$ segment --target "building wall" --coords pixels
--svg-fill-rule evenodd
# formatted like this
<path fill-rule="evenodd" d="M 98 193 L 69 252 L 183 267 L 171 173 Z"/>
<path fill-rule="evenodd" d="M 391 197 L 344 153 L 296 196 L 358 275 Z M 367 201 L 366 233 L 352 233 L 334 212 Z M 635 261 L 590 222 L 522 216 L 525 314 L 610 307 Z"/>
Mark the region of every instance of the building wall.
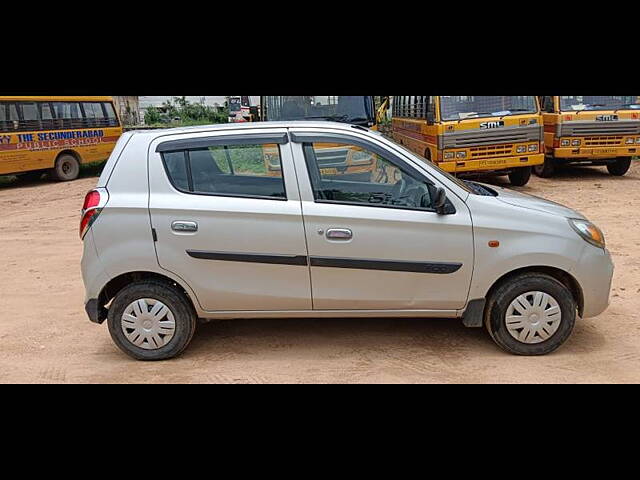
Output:
<path fill-rule="evenodd" d="M 116 108 L 121 120 L 124 125 L 138 125 L 142 123 L 142 120 L 140 114 L 140 104 L 138 96 L 113 96 Z"/>

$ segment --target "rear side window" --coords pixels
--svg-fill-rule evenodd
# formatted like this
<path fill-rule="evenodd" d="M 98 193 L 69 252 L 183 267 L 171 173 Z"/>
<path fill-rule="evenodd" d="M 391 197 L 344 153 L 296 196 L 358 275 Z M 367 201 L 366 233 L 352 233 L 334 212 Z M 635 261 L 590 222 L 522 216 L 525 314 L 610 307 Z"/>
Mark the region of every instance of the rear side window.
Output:
<path fill-rule="evenodd" d="M 164 152 L 162 156 L 167 174 L 174 187 L 183 192 L 196 194 L 276 199 L 286 199 L 279 147 L 277 144 L 243 144 L 241 145 L 217 145 L 204 148 L 190 149 L 180 152 Z"/>

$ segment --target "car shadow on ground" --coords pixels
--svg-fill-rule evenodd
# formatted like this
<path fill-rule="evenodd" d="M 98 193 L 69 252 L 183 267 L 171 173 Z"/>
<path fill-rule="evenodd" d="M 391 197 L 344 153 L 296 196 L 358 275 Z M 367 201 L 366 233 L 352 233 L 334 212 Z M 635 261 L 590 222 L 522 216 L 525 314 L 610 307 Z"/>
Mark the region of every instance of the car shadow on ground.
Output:
<path fill-rule="evenodd" d="M 200 324 L 190 345 L 184 355 L 192 356 L 205 355 L 209 352 L 219 355 L 260 355 L 283 350 L 322 354 L 328 347 L 336 354 L 350 355 L 354 352 L 376 352 L 423 349 L 427 353 L 441 356 L 501 355 L 510 356 L 496 345 L 484 328 L 466 328 L 457 319 L 391 318 L 369 318 L 253 319 L 219 320 Z M 572 336 L 557 352 L 567 354 L 600 350 L 606 341 L 598 330 L 578 318 Z"/>

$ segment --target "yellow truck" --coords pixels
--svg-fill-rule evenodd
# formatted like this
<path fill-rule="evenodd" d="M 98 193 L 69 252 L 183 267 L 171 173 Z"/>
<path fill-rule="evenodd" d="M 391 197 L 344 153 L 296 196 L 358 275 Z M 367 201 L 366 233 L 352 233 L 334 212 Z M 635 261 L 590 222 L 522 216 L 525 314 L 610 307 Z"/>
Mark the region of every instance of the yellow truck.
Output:
<path fill-rule="evenodd" d="M 512 185 L 524 186 L 530 179 L 532 167 L 543 163 L 543 127 L 539 104 L 536 96 L 394 96 L 392 103 L 392 133 L 394 140 L 437 165 L 445 171 L 462 176 L 486 174 L 508 175 Z"/>
<path fill-rule="evenodd" d="M 534 167 L 534 172 L 541 177 L 551 177 L 558 165 L 571 164 L 606 166 L 610 174 L 618 176 L 624 175 L 629 169 L 632 157 L 637 156 L 640 151 L 640 96 L 543 96 L 539 98 L 542 104 L 545 142 L 545 160 L 543 164 Z"/>

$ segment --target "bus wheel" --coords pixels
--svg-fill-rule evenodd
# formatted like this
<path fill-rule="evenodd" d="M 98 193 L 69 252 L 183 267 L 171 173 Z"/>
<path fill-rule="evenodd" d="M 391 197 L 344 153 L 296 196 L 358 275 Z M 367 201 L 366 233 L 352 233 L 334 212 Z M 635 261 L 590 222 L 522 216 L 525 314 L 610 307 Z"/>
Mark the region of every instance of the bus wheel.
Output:
<path fill-rule="evenodd" d="M 512 185 L 517 186 L 523 186 L 527 184 L 531 176 L 532 167 L 521 167 L 513 170 L 509 175 L 509 179 Z"/>
<path fill-rule="evenodd" d="M 552 177 L 555 171 L 555 166 L 554 161 L 552 157 L 545 157 L 543 164 L 533 166 L 533 170 L 536 175 L 542 178 L 548 178 Z"/>
<path fill-rule="evenodd" d="M 607 169 L 611 175 L 618 176 L 622 176 L 627 173 L 630 167 L 631 161 L 631 157 L 623 157 L 618 159 L 613 163 L 607 164 Z"/>
<path fill-rule="evenodd" d="M 73 156 L 69 154 L 64 154 L 57 159 L 54 167 L 51 172 L 54 179 L 58 181 L 68 181 L 76 179 L 79 175 L 80 171 L 80 166 L 78 160 Z"/>

